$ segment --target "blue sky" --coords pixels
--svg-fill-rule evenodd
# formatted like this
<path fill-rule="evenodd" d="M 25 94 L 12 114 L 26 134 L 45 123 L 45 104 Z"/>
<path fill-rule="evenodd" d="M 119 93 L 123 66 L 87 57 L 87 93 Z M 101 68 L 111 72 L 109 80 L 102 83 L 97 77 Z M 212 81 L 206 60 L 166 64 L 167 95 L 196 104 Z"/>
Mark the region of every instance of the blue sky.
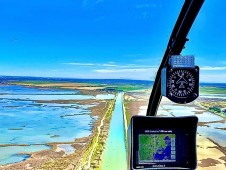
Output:
<path fill-rule="evenodd" d="M 0 0 L 0 75 L 31 76 L 56 77 L 93 78 L 119 78 L 132 79 L 153 80 L 158 66 L 165 51 L 166 46 L 172 30 L 184 1 L 182 0 L 175 1 L 169 0 L 77 0 L 54 0 L 49 1 L 43 0 Z M 206 0 L 189 34 L 189 41 L 182 53 L 184 55 L 194 54 L 196 58 L 196 64 L 200 66 L 201 70 L 201 82 L 226 82 L 226 24 L 224 8 L 226 5 L 226 0 Z"/>

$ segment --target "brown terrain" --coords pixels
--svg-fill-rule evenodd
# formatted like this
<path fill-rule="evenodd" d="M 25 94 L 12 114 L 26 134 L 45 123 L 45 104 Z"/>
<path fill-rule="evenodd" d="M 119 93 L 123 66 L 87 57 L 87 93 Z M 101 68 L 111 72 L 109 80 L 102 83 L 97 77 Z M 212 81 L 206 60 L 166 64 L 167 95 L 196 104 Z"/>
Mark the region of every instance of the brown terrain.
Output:
<path fill-rule="evenodd" d="M 197 136 L 197 148 L 198 166 L 197 170 L 222 170 L 226 169 L 226 148 L 220 145 L 214 141 L 206 137 L 202 136 L 199 133 Z M 146 108 L 148 103 L 149 97 L 148 95 L 144 93 L 136 94 L 136 95 L 132 93 L 126 93 L 124 96 L 124 102 L 125 108 L 127 111 L 127 117 L 130 119 L 131 116 L 139 114 L 144 115 L 146 114 Z M 191 104 L 187 106 L 194 107 L 199 111 L 194 112 L 196 113 L 194 114 L 202 114 L 204 109 L 194 103 Z M 168 100 L 169 99 L 164 98 L 163 97 L 161 104 L 160 103 L 160 108 L 166 104 L 170 104 L 177 105 L 172 103 Z M 211 121 L 207 123 L 220 123 L 218 122 L 225 123 L 226 119 L 225 117 L 224 120 L 220 121 Z M 209 125 L 205 122 L 199 122 L 198 126 L 207 126 Z M 163 116 L 165 115 L 160 112 L 159 111 L 158 116 Z M 165 109 L 165 111 L 171 112 L 170 111 L 170 110 Z"/>
<path fill-rule="evenodd" d="M 23 154 L 28 154 L 31 156 L 24 161 L 13 164 L 4 165 L 0 165 L 0 170 L 13 170 L 46 169 L 50 170 L 61 169 L 92 169 L 96 167 L 100 166 L 102 153 L 104 149 L 105 143 L 107 138 L 111 115 L 114 107 L 115 100 L 55 100 L 51 101 L 42 100 L 34 102 L 38 103 L 57 103 L 68 104 L 72 103 L 87 104 L 91 104 L 95 105 L 91 109 L 91 116 L 98 116 L 97 120 L 93 127 L 92 133 L 90 136 L 77 139 L 72 142 L 67 142 L 59 143 L 61 142 L 51 143 L 46 144 L 52 147 L 50 149 L 32 153 L 20 153 Z M 51 88 L 53 87 L 58 88 L 79 89 L 82 94 L 86 94 L 93 95 L 100 94 L 99 90 L 103 89 L 100 87 L 78 83 L 61 83 L 57 84 L 47 84 L 43 85 L 39 84 L 38 85 L 30 84 L 22 84 L 28 87 L 47 88 Z M 61 149 L 60 150 L 58 146 L 64 144 L 69 144 L 75 149 L 75 153 L 67 154 Z M 10 145 L 5 145 L 0 147 L 5 147 Z M 25 143 L 21 146 L 27 146 Z M 91 155 L 90 159 L 87 158 Z M 105 92 L 100 93 L 102 94 Z"/>

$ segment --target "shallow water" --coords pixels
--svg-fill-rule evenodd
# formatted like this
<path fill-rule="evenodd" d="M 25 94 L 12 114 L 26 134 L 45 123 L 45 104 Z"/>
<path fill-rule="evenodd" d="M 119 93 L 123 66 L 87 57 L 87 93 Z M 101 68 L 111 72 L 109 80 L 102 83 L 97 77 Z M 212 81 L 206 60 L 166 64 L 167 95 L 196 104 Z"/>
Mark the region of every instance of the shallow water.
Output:
<path fill-rule="evenodd" d="M 207 98 L 218 99 L 216 98 L 221 99 L 226 99 L 226 94 L 206 94 L 202 93 L 204 94 L 200 94 L 200 97 L 205 98 Z"/>
<path fill-rule="evenodd" d="M 127 169 L 126 150 L 125 140 L 124 127 L 123 111 L 122 104 L 122 93 L 119 93 L 116 102 L 115 108 L 112 117 L 110 125 L 109 137 L 108 137 L 106 145 L 106 148 L 103 155 L 103 159 L 102 170 L 125 170 Z"/>
<path fill-rule="evenodd" d="M 31 87 L 16 85 L 1 85 L 0 88 L 0 94 L 10 94 L 17 95 L 21 94 L 23 95 L 36 94 L 45 94 L 45 95 L 49 94 L 53 95 L 54 94 L 76 94 L 80 92 L 78 90 L 62 89 L 46 88 L 39 88 Z"/>
<path fill-rule="evenodd" d="M 193 106 L 175 105 L 161 105 L 160 108 L 162 109 L 158 112 L 159 115 L 163 109 L 165 115 L 170 116 L 189 116 L 194 115 L 198 117 L 200 123 L 201 122 L 206 123 L 207 126 L 198 126 L 197 132 L 202 135 L 211 139 L 219 144 L 224 147 L 226 147 L 226 131 L 222 129 L 216 129 L 219 128 L 226 128 L 226 122 L 222 123 L 212 123 L 210 122 L 216 121 L 220 121 L 224 120 L 223 118 L 210 112 L 205 111 L 200 109 L 198 110 L 194 107 Z M 194 113 L 196 112 L 199 111 L 197 112 L 203 111 L 203 113 L 201 114 L 196 114 Z"/>
<path fill-rule="evenodd" d="M 66 104 L 50 103 L 37 103 L 33 100 L 54 100 L 58 99 L 62 100 L 75 99 L 83 100 L 88 99 L 111 99 L 113 95 L 102 95 L 98 96 L 84 95 L 78 95 L 77 91 L 67 90 L 53 89 L 40 89 L 28 88 L 20 86 L 6 86 L 2 87 L 0 93 L 8 95 L 0 95 L 0 144 L 29 144 L 29 147 L 14 146 L 6 147 L 0 147 L 0 164 L 7 164 L 22 161 L 28 157 L 28 155 L 19 155 L 20 151 L 32 152 L 50 148 L 45 146 L 45 144 L 51 142 L 68 142 L 73 141 L 77 138 L 84 137 L 90 135 L 94 124 L 98 116 L 91 117 L 90 107 L 95 106 L 95 104 L 80 105 L 79 103 Z M 67 150 L 71 150 L 73 149 L 62 145 Z M 32 145 L 34 144 L 43 144 L 41 145 Z M 24 92 L 27 95 L 23 95 L 23 90 Z"/>
<path fill-rule="evenodd" d="M 30 153 L 42 150 L 46 150 L 51 148 L 45 145 L 32 145 L 30 146 L 14 146 L 4 147 L 0 147 L 0 164 L 6 164 L 19 162 L 24 160 L 30 157 L 30 155 L 25 153 Z M 24 154 L 19 154 L 22 153 Z"/>
<path fill-rule="evenodd" d="M 22 100 L 54 100 L 80 100 L 97 99 L 113 99 L 114 97 L 114 95 L 110 94 L 105 94 L 95 96 L 89 95 L 85 95 L 69 94 L 71 95 L 66 94 L 62 94 L 58 95 L 59 94 L 48 95 L 50 94 L 46 95 L 42 94 L 43 95 L 37 94 L 39 95 L 25 95 L 19 94 L 17 95 L 6 95 L 0 96 L 0 99 L 5 99 Z"/>

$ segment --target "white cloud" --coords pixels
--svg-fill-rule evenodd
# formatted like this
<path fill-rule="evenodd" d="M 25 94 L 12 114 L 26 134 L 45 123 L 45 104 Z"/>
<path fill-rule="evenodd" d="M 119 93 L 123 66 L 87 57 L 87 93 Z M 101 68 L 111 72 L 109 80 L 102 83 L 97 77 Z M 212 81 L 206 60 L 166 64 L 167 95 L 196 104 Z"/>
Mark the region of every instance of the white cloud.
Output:
<path fill-rule="evenodd" d="M 115 70 L 111 69 L 100 69 L 94 70 L 94 72 L 103 73 L 116 73 L 131 72 L 148 72 L 152 70 L 150 69 L 140 69 L 142 68 L 138 69 L 134 69 L 132 68 L 130 69 L 113 69 Z"/>
<path fill-rule="evenodd" d="M 102 66 L 111 67 L 117 67 L 119 65 L 111 64 L 102 64 Z"/>
<path fill-rule="evenodd" d="M 147 68 L 152 68 L 156 69 L 159 67 L 157 66 L 142 65 L 123 65 L 125 66 L 120 66 L 118 67 L 125 68 L 142 68 L 140 69 Z"/>
<path fill-rule="evenodd" d="M 120 64 L 120 65 L 115 63 L 115 62 L 99 63 L 83 63 L 75 62 L 72 62 L 68 63 L 62 63 L 68 65 L 80 66 L 84 66 L 97 67 L 97 66 L 100 67 L 116 67 L 120 69 L 121 68 L 136 69 L 154 68 L 156 69 L 159 67 L 157 66 L 144 65 L 132 64 L 126 64 L 124 65 Z"/>
<path fill-rule="evenodd" d="M 98 66 L 111 67 L 115 67 L 119 65 L 107 63 L 102 64 L 98 63 L 82 63 L 76 62 L 73 62 L 69 63 L 62 63 L 67 65 L 82 66 Z"/>
<path fill-rule="evenodd" d="M 93 75 L 93 78 L 115 78 L 136 79 L 149 80 L 153 80 L 156 74 L 158 67 L 158 66 L 143 65 L 135 64 L 122 64 L 117 63 L 110 61 L 112 62 L 100 63 L 83 63 L 77 62 L 65 63 L 61 63 L 73 66 L 75 67 L 70 67 L 66 69 L 73 69 L 73 72 L 77 72 L 80 71 L 81 75 L 85 75 L 85 74 L 89 73 L 89 75 Z M 86 67 L 86 71 L 85 73 L 84 70 L 82 67 Z"/>
<path fill-rule="evenodd" d="M 226 67 L 216 67 L 208 66 L 207 66 L 200 67 L 200 70 L 212 70 L 210 71 L 219 70 L 226 70 Z"/>

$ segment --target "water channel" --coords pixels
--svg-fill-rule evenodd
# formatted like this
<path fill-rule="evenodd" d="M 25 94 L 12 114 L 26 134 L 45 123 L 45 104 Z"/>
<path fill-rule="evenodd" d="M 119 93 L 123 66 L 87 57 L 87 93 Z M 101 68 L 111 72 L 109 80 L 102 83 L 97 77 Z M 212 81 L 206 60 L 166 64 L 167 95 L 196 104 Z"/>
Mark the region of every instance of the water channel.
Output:
<path fill-rule="evenodd" d="M 106 147 L 106 148 L 104 152 L 103 159 L 102 170 L 110 170 L 114 169 L 117 170 L 123 170 L 127 169 L 126 150 L 125 140 L 124 127 L 123 108 L 122 109 L 123 99 L 123 93 L 119 93 L 117 97 L 114 111 L 112 117 L 110 125 L 109 135 L 107 140 Z"/>

